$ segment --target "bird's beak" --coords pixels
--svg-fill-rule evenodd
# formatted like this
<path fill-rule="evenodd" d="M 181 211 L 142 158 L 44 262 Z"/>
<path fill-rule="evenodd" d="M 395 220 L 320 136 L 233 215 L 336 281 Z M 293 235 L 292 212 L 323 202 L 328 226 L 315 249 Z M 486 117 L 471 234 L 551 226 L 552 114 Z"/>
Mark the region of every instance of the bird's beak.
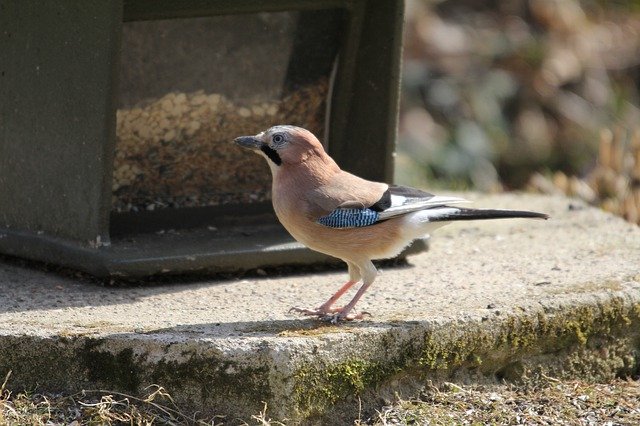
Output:
<path fill-rule="evenodd" d="M 262 142 L 260 140 L 253 136 L 242 136 L 235 139 L 234 142 L 242 147 L 254 150 L 258 150 L 262 146 Z"/>

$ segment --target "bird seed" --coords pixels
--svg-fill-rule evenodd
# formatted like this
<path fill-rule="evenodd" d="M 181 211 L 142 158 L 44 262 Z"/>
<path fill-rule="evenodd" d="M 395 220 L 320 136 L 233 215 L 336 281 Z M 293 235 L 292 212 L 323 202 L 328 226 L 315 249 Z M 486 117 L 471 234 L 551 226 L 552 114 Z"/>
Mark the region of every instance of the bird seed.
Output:
<path fill-rule="evenodd" d="M 325 122 L 325 109 L 329 86 L 327 79 L 323 79 L 287 94 L 278 100 L 257 101 L 243 105 L 234 102 L 220 94 L 201 91 L 190 93 L 168 93 L 160 98 L 117 111 L 117 131 L 112 190 L 112 210 L 119 212 L 150 210 L 170 207 L 175 208 L 269 201 L 271 180 L 268 168 L 258 155 L 249 155 L 231 142 L 238 136 L 257 133 L 276 124 L 289 124 L 305 127 L 322 139 Z"/>

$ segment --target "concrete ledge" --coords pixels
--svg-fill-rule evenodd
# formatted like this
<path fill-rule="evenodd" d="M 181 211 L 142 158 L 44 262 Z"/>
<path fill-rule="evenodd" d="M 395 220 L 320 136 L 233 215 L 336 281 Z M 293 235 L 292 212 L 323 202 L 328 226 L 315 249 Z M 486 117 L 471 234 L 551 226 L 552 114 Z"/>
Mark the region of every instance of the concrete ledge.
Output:
<path fill-rule="evenodd" d="M 515 380 L 536 370 L 551 374 L 602 377 L 638 372 L 640 364 L 640 228 L 570 199 L 527 195 L 478 196 L 476 206 L 534 209 L 552 214 L 550 221 L 513 220 L 454 224 L 433 235 L 430 252 L 410 257 L 410 266 L 384 270 L 359 307 L 373 313 L 372 319 L 334 327 L 286 313 L 291 305 L 315 306 L 326 299 L 345 279 L 344 272 L 194 282 L 123 288 L 102 287 L 85 281 L 25 268 L 11 262 L 0 264 L 0 376 L 13 369 L 11 386 L 64 391 L 101 388 L 140 394 L 152 382 L 166 387 L 179 403 L 192 410 L 245 419 L 262 410 L 262 400 L 269 403 L 269 417 L 297 423 L 316 423 L 329 416 L 346 420 L 357 417 L 359 398 L 365 410 L 379 407 L 384 399 L 415 394 L 428 380 Z"/>

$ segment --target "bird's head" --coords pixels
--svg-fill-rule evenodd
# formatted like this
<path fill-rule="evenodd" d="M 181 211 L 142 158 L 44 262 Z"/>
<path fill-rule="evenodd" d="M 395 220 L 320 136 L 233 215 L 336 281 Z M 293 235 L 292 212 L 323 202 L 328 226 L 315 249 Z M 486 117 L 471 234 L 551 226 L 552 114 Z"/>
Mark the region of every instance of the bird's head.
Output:
<path fill-rule="evenodd" d="M 303 128 L 286 125 L 279 125 L 270 128 L 254 136 L 242 136 L 235 139 L 234 142 L 241 146 L 264 156 L 267 160 L 270 166 L 273 171 L 277 170 L 284 165 L 295 165 L 306 161 L 313 157 L 327 157 L 321 144 L 317 138 L 310 132 Z"/>

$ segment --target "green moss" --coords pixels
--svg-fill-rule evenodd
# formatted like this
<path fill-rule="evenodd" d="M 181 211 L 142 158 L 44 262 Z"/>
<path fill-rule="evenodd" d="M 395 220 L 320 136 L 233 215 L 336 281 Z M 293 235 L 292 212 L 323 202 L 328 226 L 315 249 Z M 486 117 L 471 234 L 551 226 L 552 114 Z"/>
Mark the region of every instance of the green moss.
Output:
<path fill-rule="evenodd" d="M 493 359 L 502 364 L 512 356 L 548 353 L 567 347 L 587 345 L 591 338 L 601 336 L 611 336 L 629 328 L 633 322 L 640 322 L 640 311 L 635 306 L 631 309 L 627 308 L 623 299 L 618 298 L 600 306 L 585 305 L 557 313 L 547 314 L 539 312 L 534 316 L 511 315 L 502 320 L 494 321 L 495 327 L 463 326 L 457 328 L 453 334 L 451 329 L 438 340 L 431 334 L 426 335 L 424 350 L 419 360 L 420 364 L 433 369 L 448 369 L 458 367 L 476 367 L 482 364 L 479 360 Z M 484 369 L 489 370 L 493 367 L 490 362 Z"/>
<path fill-rule="evenodd" d="M 214 357 L 204 357 L 195 353 L 189 354 L 182 354 L 188 358 L 181 362 L 171 361 L 163 361 L 157 362 L 151 375 L 152 383 L 162 383 L 168 390 L 191 388 L 196 392 L 201 401 L 221 400 L 229 398 L 240 398 L 249 401 L 265 401 L 270 399 L 272 394 L 268 381 L 269 368 L 265 366 L 257 367 L 244 367 L 238 363 L 226 360 L 218 360 Z"/>
<path fill-rule="evenodd" d="M 455 330 L 457 335 L 453 340 L 449 333 L 437 332 L 430 332 L 426 334 L 424 341 L 424 348 L 418 361 L 420 366 L 433 370 L 444 370 L 466 364 L 470 367 L 481 365 L 483 363 L 482 350 L 491 340 L 490 336 L 481 330 L 479 326 L 475 326 L 473 330 L 465 330 L 467 331 Z"/>
<path fill-rule="evenodd" d="M 320 369 L 316 367 L 303 368 L 298 370 L 294 377 L 295 385 L 293 396 L 297 407 L 302 408 L 303 413 L 308 415 L 321 413 L 326 408 L 347 397 L 360 395 L 367 388 L 374 387 L 386 378 L 395 373 L 399 369 L 392 366 L 384 366 L 380 363 L 367 361 L 360 359 L 353 359 Z"/>
<path fill-rule="evenodd" d="M 84 375 L 84 371 L 78 367 L 74 353 L 66 346 L 69 340 L 65 338 L 57 339 L 44 339 L 33 336 L 4 336 L 0 341 L 0 380 L 4 379 L 8 371 L 12 371 L 10 383 L 17 390 L 33 390 L 43 388 L 51 389 L 56 391 L 69 389 L 69 383 L 74 383 L 76 377 Z"/>
<path fill-rule="evenodd" d="M 131 348 L 126 348 L 118 352 L 101 351 L 102 340 L 89 340 L 80 351 L 80 356 L 86 369 L 88 380 L 111 389 L 137 393 L 143 381 L 160 384 L 171 392 L 178 389 L 184 393 L 191 394 L 195 400 L 219 403 L 226 400 L 243 399 L 247 401 L 264 401 L 271 398 L 271 389 L 268 383 L 268 366 L 245 368 L 239 364 L 228 360 L 219 360 L 214 356 L 205 357 L 191 352 L 182 353 L 184 359 L 179 362 L 162 360 L 153 364 L 153 371 L 139 372 L 145 362 L 144 355 L 135 355 Z M 256 411 L 261 407 L 255 406 Z"/>
<path fill-rule="evenodd" d="M 140 381 L 137 364 L 139 360 L 134 359 L 134 354 L 132 348 L 127 348 L 115 353 L 99 350 L 98 347 L 102 344 L 102 340 L 89 340 L 80 351 L 80 356 L 87 371 L 87 376 L 89 380 L 96 383 L 100 383 L 110 388 L 125 390 L 131 392 L 135 392 L 139 389 Z"/>
<path fill-rule="evenodd" d="M 610 375 L 618 371 L 632 371 L 638 368 L 637 356 L 629 356 L 630 348 L 640 337 L 628 331 L 640 328 L 640 304 L 629 307 L 621 297 L 600 305 L 585 305 L 562 309 L 557 312 L 512 315 L 480 323 L 449 325 L 425 332 L 422 343 L 414 346 L 407 345 L 397 357 L 382 362 L 358 358 L 334 365 L 312 365 L 300 368 L 294 376 L 294 402 L 302 416 L 322 414 L 330 407 L 352 395 L 361 395 L 386 383 L 393 377 L 408 374 L 432 377 L 434 372 L 451 375 L 460 370 L 477 372 L 515 381 L 526 373 L 526 360 L 539 363 L 541 358 L 535 358 L 545 355 L 550 364 L 556 362 L 562 368 L 577 372 L 581 359 L 586 360 L 585 367 L 606 371 Z M 600 347 L 615 347 L 615 351 L 600 355 Z M 635 335 L 623 344 L 616 344 L 620 336 Z M 390 347 L 398 342 L 388 341 L 384 347 Z"/>
<path fill-rule="evenodd" d="M 635 304 L 632 310 L 632 315 L 637 318 L 640 318 L 640 302 L 639 304 Z"/>

